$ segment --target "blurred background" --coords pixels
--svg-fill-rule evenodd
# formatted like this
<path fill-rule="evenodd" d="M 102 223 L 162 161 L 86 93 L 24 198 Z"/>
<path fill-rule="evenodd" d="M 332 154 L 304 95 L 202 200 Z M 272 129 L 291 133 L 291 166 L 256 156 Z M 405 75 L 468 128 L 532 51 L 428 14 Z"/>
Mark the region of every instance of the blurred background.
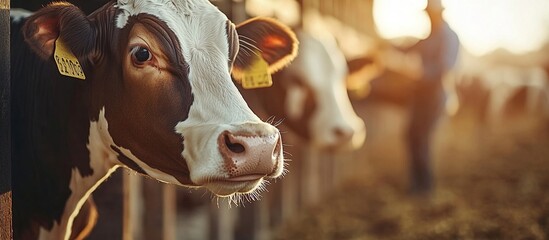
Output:
<path fill-rule="evenodd" d="M 240 207 L 202 191 L 175 188 L 125 172 L 116 173 L 94 193 L 99 209 L 99 222 L 89 239 L 541 239 L 549 238 L 549 0 L 220 0 L 211 1 L 237 24 L 252 16 L 268 16 L 276 18 L 296 29 L 303 29 L 315 35 L 332 37 L 352 70 L 344 80 L 348 96 L 355 112 L 365 121 L 367 136 L 364 145 L 354 150 L 317 149 L 281 124 L 290 155 L 289 174 L 270 185 L 259 201 L 243 202 Z M 24 7 L 35 11 L 44 1 L 18 0 L 11 3 L 12 8 Z M 74 1 L 89 13 L 106 1 Z M 352 64 L 357 58 L 363 61 L 356 67 Z"/>
<path fill-rule="evenodd" d="M 416 0 L 375 0 L 371 1 L 304 1 L 304 7 L 317 10 L 336 26 L 324 26 L 326 31 L 332 31 L 347 59 L 365 55 L 373 58 L 372 64 L 356 75 L 348 77 L 347 86 L 355 111 L 365 120 L 368 134 L 365 145 L 354 153 L 351 161 L 346 162 L 353 170 L 346 173 L 349 178 L 323 198 L 321 202 L 285 224 L 275 239 L 549 239 L 549 178 L 548 104 L 549 44 L 549 2 L 533 0 L 529 1 L 454 0 L 438 1 Z M 421 156 L 430 167 L 432 182 L 426 191 L 414 191 L 414 152 L 423 147 L 412 141 L 428 141 L 427 153 L 430 157 Z M 413 120 L 426 122 L 433 129 L 422 131 L 423 136 L 430 135 L 429 140 L 419 140 L 413 137 L 413 128 L 422 127 Z M 420 82 L 440 80 L 443 97 L 434 97 L 436 91 Z M 440 23 L 435 21 L 445 21 L 448 28 L 445 34 L 433 33 L 433 26 L 440 28 Z M 435 114 L 437 106 L 432 101 L 440 101 L 440 111 L 434 116 L 416 116 Z M 441 11 L 442 19 L 432 18 L 436 11 Z M 432 51 L 445 52 L 439 56 Z M 425 101 L 424 95 L 433 95 Z M 447 61 L 450 56 L 455 62 Z"/>

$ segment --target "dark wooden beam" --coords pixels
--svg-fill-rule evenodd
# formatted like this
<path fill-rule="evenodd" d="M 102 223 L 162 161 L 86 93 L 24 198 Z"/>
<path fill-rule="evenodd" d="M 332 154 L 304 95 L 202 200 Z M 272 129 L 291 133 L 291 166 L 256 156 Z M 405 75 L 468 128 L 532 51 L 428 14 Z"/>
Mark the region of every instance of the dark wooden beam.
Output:
<path fill-rule="evenodd" d="M 0 239 L 13 239 L 12 220 L 12 203 L 11 164 L 11 135 L 10 114 L 11 110 L 10 91 L 10 37 L 9 12 L 10 4 L 9 0 L 0 0 L 0 88 Z"/>

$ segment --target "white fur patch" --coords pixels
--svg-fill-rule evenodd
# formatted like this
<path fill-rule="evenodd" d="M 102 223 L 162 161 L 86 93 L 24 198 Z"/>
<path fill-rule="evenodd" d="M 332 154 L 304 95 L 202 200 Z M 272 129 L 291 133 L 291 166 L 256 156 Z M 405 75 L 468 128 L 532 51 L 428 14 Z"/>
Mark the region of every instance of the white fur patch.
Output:
<path fill-rule="evenodd" d="M 126 24 L 130 16 L 134 16 L 143 13 L 151 14 L 163 20 L 170 19 L 187 18 L 195 13 L 202 14 L 204 9 L 212 8 L 217 9 L 207 1 L 201 0 L 183 0 L 179 1 L 175 0 L 118 0 L 115 6 L 123 12 L 116 17 L 116 26 L 119 28 L 123 28 Z"/>

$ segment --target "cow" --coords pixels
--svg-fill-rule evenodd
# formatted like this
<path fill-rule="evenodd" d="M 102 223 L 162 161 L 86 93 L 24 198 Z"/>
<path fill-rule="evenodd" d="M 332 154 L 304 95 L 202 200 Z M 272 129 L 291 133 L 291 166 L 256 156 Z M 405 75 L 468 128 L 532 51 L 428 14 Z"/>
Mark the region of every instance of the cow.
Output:
<path fill-rule="evenodd" d="M 537 119 L 542 121 L 549 116 L 549 92 L 548 75 L 541 67 L 533 66 L 529 67 L 498 64 L 493 64 L 489 68 L 473 70 L 465 68 L 461 69 L 459 74 L 449 86 L 453 96 L 449 105 L 453 117 L 471 115 L 479 124 L 488 126 L 482 130 L 491 130 L 495 134 L 507 134 L 516 130 L 509 126 L 509 122 L 523 120 L 533 120 Z M 530 126 L 539 127 L 536 121 L 528 121 L 520 124 L 520 132 L 527 133 Z"/>
<path fill-rule="evenodd" d="M 75 6 L 65 2 L 52 3 L 20 21 L 12 21 L 11 47 L 13 191 L 14 239 L 55 239 L 84 238 L 94 216 L 92 201 L 86 201 L 91 193 L 114 171 L 121 166 L 163 182 L 190 187 L 204 187 L 219 196 L 233 196 L 252 193 L 268 179 L 280 176 L 283 171 L 284 158 L 281 136 L 277 128 L 260 120 L 248 107 L 231 78 L 231 71 L 244 73 L 258 56 L 268 64 L 267 73 L 274 73 L 292 60 L 297 53 L 297 41 L 294 33 L 283 24 L 268 18 L 255 18 L 236 26 L 207 0 L 119 0 L 110 2 L 87 16 Z M 239 39 L 248 39 L 259 52 L 256 58 L 239 51 Z M 268 44 L 275 39 L 278 44 Z"/>
<path fill-rule="evenodd" d="M 300 53 L 289 66 L 273 75 L 273 86 L 268 88 L 246 89 L 241 89 L 241 92 L 253 110 L 260 115 L 267 117 L 274 117 L 280 119 L 282 124 L 306 142 L 315 148 L 323 150 L 350 150 L 360 148 L 365 141 L 366 131 L 364 122 L 354 111 L 346 91 L 346 78 L 349 74 L 349 67 L 343 54 L 334 39 L 331 35 L 318 36 L 304 29 L 294 29 L 300 44 Z M 352 70 L 357 70 L 361 67 L 353 67 Z M 362 65 L 368 64 L 364 61 Z"/>

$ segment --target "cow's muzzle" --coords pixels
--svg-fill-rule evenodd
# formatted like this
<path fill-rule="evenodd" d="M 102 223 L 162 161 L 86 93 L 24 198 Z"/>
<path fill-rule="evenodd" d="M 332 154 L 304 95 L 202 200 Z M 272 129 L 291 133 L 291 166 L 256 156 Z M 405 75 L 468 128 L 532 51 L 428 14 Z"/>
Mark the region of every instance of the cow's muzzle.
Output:
<path fill-rule="evenodd" d="M 244 182 L 257 180 L 266 177 L 275 177 L 277 171 L 279 166 L 279 161 L 282 161 L 282 142 L 278 131 L 269 135 L 260 135 L 243 132 L 237 132 L 223 131 L 218 138 L 218 145 L 220 153 L 224 160 L 224 167 L 229 177 L 224 181 L 239 182 Z"/>

